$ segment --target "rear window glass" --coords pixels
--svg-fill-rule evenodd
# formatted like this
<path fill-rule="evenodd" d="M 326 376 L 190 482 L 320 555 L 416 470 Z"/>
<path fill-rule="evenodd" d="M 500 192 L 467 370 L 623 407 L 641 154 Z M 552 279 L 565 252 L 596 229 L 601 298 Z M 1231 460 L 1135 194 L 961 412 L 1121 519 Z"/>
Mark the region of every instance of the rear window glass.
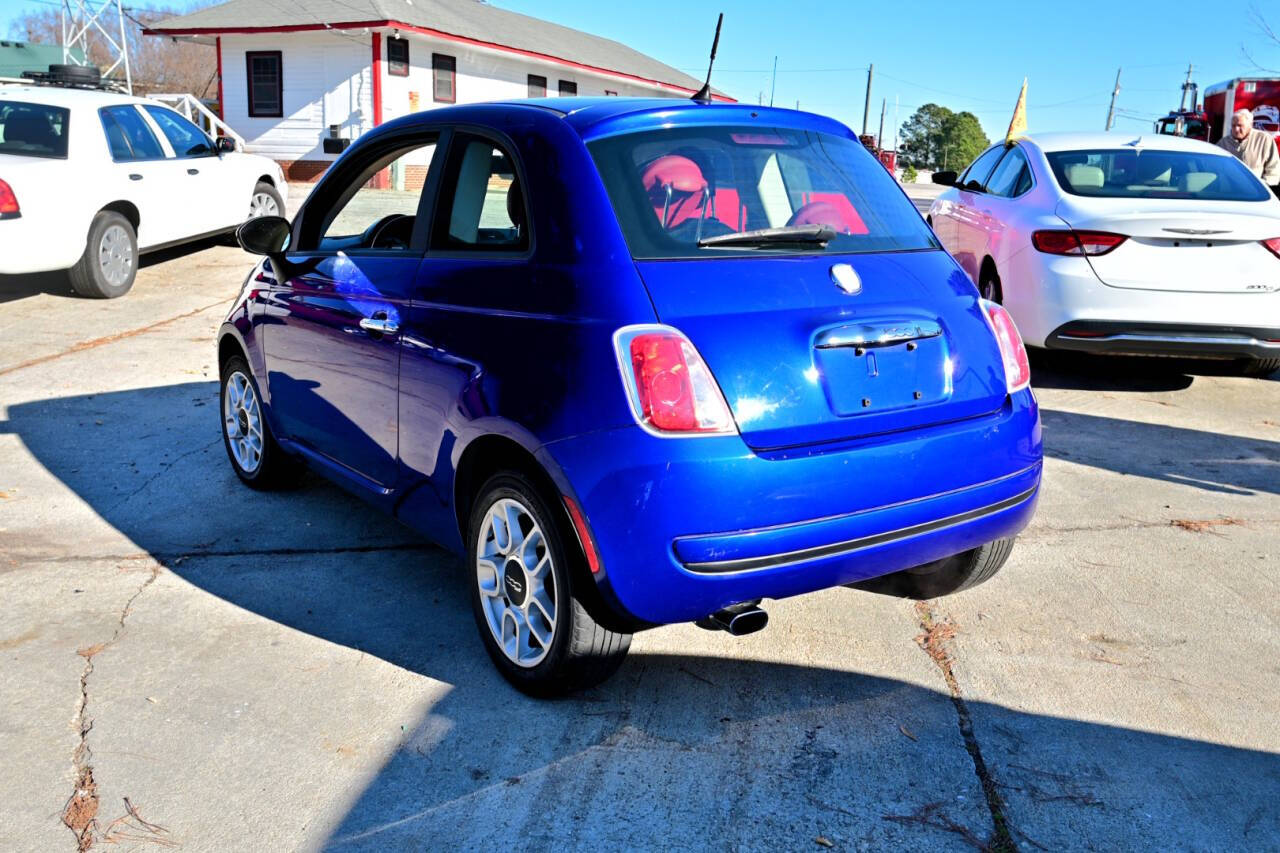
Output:
<path fill-rule="evenodd" d="M 0 153 L 53 158 L 66 158 L 68 149 L 69 110 L 41 104 L 0 100 Z"/>
<path fill-rule="evenodd" d="M 723 257 L 729 255 L 843 253 L 924 250 L 939 248 L 931 232 L 884 167 L 853 138 L 786 128 L 724 126 L 658 130 L 608 137 L 588 145 L 634 257 L 642 259 Z M 700 241 L 744 232 L 822 226 L 835 233 L 824 248 L 819 244 L 776 243 L 699 245 Z"/>
<path fill-rule="evenodd" d="M 1233 201 L 1266 201 L 1272 194 L 1247 168 L 1234 157 L 1211 153 L 1126 148 L 1116 149 L 1051 152 L 1046 155 L 1055 177 L 1064 190 L 1075 195 L 1094 197 L 1140 198 L 1173 198 Z"/>

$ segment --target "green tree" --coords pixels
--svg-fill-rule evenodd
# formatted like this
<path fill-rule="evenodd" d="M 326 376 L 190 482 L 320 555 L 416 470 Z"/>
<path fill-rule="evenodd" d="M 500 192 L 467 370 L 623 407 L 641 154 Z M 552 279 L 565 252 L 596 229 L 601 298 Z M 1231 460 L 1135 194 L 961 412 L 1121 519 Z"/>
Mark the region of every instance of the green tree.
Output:
<path fill-rule="evenodd" d="M 930 103 L 919 107 L 901 128 L 900 156 L 905 165 L 932 170 L 946 169 L 960 170 L 977 157 L 989 143 L 976 116 L 968 111 L 956 113 L 945 107 Z"/>

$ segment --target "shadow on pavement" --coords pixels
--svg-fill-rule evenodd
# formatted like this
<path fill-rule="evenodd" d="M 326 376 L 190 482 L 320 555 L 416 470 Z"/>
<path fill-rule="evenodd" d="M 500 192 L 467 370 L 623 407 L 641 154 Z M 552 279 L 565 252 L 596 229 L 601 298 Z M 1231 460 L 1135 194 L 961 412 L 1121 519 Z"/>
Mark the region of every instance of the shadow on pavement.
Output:
<path fill-rule="evenodd" d="M 845 847 L 958 847 L 991 838 L 992 820 L 959 733 L 956 710 L 947 694 L 903 681 L 834 669 L 735 658 L 735 641 L 725 636 L 722 657 L 635 653 L 611 681 L 576 698 L 555 702 L 530 701 L 505 685 L 477 642 L 464 579 L 456 561 L 334 487 L 314 481 L 289 494 L 258 494 L 242 487 L 229 470 L 218 432 L 215 382 L 200 382 L 10 405 L 0 431 L 17 434 L 37 460 L 118 530 L 194 586 L 251 613 L 445 683 L 447 689 L 413 726 L 398 734 L 394 753 L 340 815 L 308 816 L 328 845 L 339 848 L 472 848 L 501 841 L 611 849 L 812 847 L 819 834 Z M 1279 834 L 1280 758 L 1264 752 L 970 702 L 975 732 L 1016 841 L 1041 848 L 1180 846 L 1206 849 L 1264 847 Z M 1158 462 L 1158 446 L 1202 447 L 1216 455 L 1266 443 L 1046 411 L 1048 452 L 1097 453 L 1101 464 L 1161 478 L 1187 477 L 1187 462 Z M 1233 488 L 1277 490 L 1258 467 L 1225 466 Z M 349 559 L 316 559 L 327 552 L 347 552 Z M 923 654 L 904 643 L 903 656 Z"/>
<path fill-rule="evenodd" d="M 1181 390 L 1191 386 L 1196 376 L 1241 376 L 1241 362 L 1226 360 L 1166 358 L 1127 356 L 1106 356 L 1060 350 L 1031 349 L 1030 354 L 1032 369 L 1032 384 L 1034 388 L 1146 393 Z M 1251 381 L 1280 381 L 1280 371 L 1264 378 L 1252 377 Z"/>
<path fill-rule="evenodd" d="M 64 270 L 20 275 L 0 275 L 0 304 L 43 294 L 83 299 L 74 291 Z M 141 255 L 139 262 L 139 270 L 172 260 L 181 259 L 213 247 L 229 245 L 229 236 L 216 236 Z"/>

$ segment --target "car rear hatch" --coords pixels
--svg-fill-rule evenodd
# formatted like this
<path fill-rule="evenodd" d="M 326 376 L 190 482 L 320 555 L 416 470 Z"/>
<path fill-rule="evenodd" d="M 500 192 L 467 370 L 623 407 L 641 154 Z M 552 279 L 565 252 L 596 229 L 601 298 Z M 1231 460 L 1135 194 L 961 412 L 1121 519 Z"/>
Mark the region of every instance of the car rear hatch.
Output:
<path fill-rule="evenodd" d="M 980 309 L 974 288 L 946 254 L 935 250 L 868 254 L 646 261 L 636 263 L 661 321 L 684 332 L 702 355 L 724 394 L 746 444 L 760 450 L 863 438 L 984 415 L 1000 409 L 1006 397 L 1006 384 L 999 347 Z M 850 277 L 832 269 L 842 263 L 851 267 L 861 287 L 848 293 Z"/>
<path fill-rule="evenodd" d="M 1228 293 L 1254 293 L 1280 290 L 1280 261 L 1261 241 L 1280 236 L 1280 218 L 1240 212 L 1241 203 L 1199 201 L 1193 211 L 1186 202 L 1180 205 L 1163 200 L 1126 198 L 1111 201 L 1117 212 L 1098 213 L 1097 203 L 1087 206 L 1063 202 L 1056 213 L 1076 231 L 1098 231 L 1125 235 L 1128 239 L 1107 253 L 1087 258 L 1099 280 L 1112 287 L 1144 290 Z M 1274 204 L 1255 203 L 1275 214 Z"/>

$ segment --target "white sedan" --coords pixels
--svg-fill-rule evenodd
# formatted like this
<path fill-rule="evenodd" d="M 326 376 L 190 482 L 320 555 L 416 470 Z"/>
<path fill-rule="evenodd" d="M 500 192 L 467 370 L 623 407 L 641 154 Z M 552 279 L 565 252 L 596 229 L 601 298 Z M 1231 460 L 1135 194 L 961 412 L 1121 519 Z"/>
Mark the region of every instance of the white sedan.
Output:
<path fill-rule="evenodd" d="M 95 90 L 42 85 L 0 86 L 0 275 L 67 269 L 74 290 L 86 297 L 118 298 L 131 288 L 141 253 L 229 231 L 253 215 L 283 214 L 287 187 L 279 165 L 268 158 L 236 152 L 230 139 L 212 140 L 192 122 L 158 102 Z"/>
<path fill-rule="evenodd" d="M 1128 136 L 1118 133 L 1064 133 L 1029 135 L 1010 147 L 1002 143 L 985 150 L 958 178 L 954 172 L 934 173 L 934 182 L 950 185 L 933 203 L 928 218 L 942 244 L 954 256 L 985 297 L 1004 304 L 1028 345 L 1095 352 L 1235 359 L 1247 375 L 1266 375 L 1280 368 L 1280 200 L 1236 158 L 1207 143 L 1170 136 Z"/>

